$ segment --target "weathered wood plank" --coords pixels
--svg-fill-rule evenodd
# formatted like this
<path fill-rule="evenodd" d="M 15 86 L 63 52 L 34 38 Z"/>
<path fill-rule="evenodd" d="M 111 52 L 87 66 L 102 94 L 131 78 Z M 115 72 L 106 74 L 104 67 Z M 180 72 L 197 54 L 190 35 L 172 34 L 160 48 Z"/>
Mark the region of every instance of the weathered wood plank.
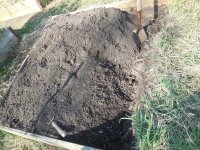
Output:
<path fill-rule="evenodd" d="M 65 148 L 69 150 L 100 150 L 95 148 L 90 147 L 77 144 L 69 142 L 63 141 L 56 139 L 51 138 L 39 135 L 32 133 L 21 131 L 19 130 L 6 127 L 0 126 L 0 130 L 16 135 L 27 139 L 34 140 L 40 142 L 41 142 L 54 146 L 62 148 Z"/>
<path fill-rule="evenodd" d="M 39 12 L 43 10 L 38 1 L 36 0 L 22 0 L 18 1 L 12 4 L 4 2 L 6 3 L 6 5 L 2 4 L 0 6 L 0 21 L 4 21 L 18 17 L 23 16 L 25 15 L 34 13 Z"/>

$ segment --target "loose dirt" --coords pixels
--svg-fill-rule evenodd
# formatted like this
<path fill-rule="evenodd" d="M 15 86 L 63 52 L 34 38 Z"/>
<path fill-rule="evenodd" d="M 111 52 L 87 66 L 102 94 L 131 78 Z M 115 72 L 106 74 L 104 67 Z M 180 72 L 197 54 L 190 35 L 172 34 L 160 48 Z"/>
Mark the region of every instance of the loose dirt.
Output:
<path fill-rule="evenodd" d="M 132 135 L 130 131 L 131 123 L 120 119 L 131 114 L 128 108 L 133 101 L 137 91 L 139 82 L 134 74 L 137 51 L 134 43 L 131 37 L 132 32 L 135 27 L 133 23 L 134 19 L 127 13 L 116 9 L 108 8 L 110 9 L 101 8 L 70 15 L 64 14 L 52 18 L 42 30 L 31 50 L 29 56 L 26 66 L 19 74 L 5 101 L 1 103 L 0 110 L 0 124 L 6 126 L 47 136 L 58 138 L 60 137 L 51 125 L 48 125 L 49 119 L 53 118 L 63 129 L 67 131 L 67 137 L 61 140 L 63 140 L 104 149 L 130 149 L 130 142 L 132 142 Z"/>

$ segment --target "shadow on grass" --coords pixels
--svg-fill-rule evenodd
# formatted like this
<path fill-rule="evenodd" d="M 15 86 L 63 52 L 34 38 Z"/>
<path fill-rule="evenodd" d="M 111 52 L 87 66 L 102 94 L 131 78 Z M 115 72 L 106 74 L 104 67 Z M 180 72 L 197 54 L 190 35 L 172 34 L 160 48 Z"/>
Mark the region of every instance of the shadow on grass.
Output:
<path fill-rule="evenodd" d="M 52 8 L 46 11 L 40 12 L 36 14 L 28 20 L 28 21 L 18 32 L 21 37 L 25 34 L 26 34 L 30 33 L 34 31 L 40 26 L 42 21 L 46 19 L 50 16 L 59 15 L 57 14 L 65 13 L 76 10 L 80 5 L 80 0 L 67 0 L 65 1 L 64 1 L 58 6 Z"/>
<path fill-rule="evenodd" d="M 14 62 L 14 57 L 10 57 L 7 59 L 6 60 L 2 65 L 1 63 L 0 70 L 0 82 L 2 78 L 2 77 L 8 73 L 9 73 L 10 69 Z"/>

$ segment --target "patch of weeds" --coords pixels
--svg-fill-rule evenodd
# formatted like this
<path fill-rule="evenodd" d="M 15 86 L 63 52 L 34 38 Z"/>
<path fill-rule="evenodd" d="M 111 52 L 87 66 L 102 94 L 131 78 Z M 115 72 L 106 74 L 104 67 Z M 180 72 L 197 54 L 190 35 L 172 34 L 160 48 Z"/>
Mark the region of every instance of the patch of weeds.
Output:
<path fill-rule="evenodd" d="M 81 6 L 87 6 L 97 4 L 103 4 L 109 2 L 111 2 L 111 0 L 81 0 L 80 4 L 81 2 Z"/>
<path fill-rule="evenodd" d="M 39 2 L 43 8 L 47 5 L 51 3 L 53 0 L 39 0 Z"/>
<path fill-rule="evenodd" d="M 0 150 L 4 150 L 4 142 L 3 141 L 6 135 L 6 133 L 1 131 L 0 132 Z"/>
<path fill-rule="evenodd" d="M 200 17 L 198 17 L 197 21 L 200 23 Z"/>
<path fill-rule="evenodd" d="M 138 104 L 138 108 L 135 108 L 135 114 L 129 119 L 133 120 L 139 149 L 146 150 L 158 150 L 162 149 L 177 150 L 195 150 L 200 149 L 200 141 L 199 143 L 200 135 L 200 53 L 199 49 L 200 45 L 199 40 L 200 30 L 193 30 L 190 28 L 196 29 L 200 28 L 198 21 L 197 21 L 200 4 L 198 0 L 191 0 L 190 2 L 186 0 L 174 0 L 170 5 L 169 12 L 162 21 L 166 23 L 164 27 L 159 34 L 154 37 L 146 48 L 149 55 L 147 57 L 149 62 L 146 74 L 147 80 L 151 74 L 154 78 L 154 82 L 151 81 L 147 86 L 147 90 L 145 95 Z"/>
<path fill-rule="evenodd" d="M 61 3 L 58 7 L 54 8 L 51 10 L 49 11 L 53 14 L 56 14 L 57 15 L 61 13 L 64 13 L 74 11 L 79 7 L 81 6 L 80 0 L 64 0 L 66 1 L 62 1 Z"/>
<path fill-rule="evenodd" d="M 0 30 L 0 39 L 5 29 L 3 28 L 1 29 Z"/>
<path fill-rule="evenodd" d="M 3 76 L 7 74 L 10 70 L 10 68 L 14 62 L 14 59 L 12 58 L 8 58 L 0 67 L 0 80 L 1 80 Z"/>
<path fill-rule="evenodd" d="M 49 150 L 47 149 L 55 150 L 53 149 L 57 150 L 59 148 L 55 148 L 51 146 L 49 146 L 43 143 L 41 143 L 27 139 L 21 137 L 8 133 L 0 131 L 0 150 L 15 150 L 13 149 L 18 150 Z"/>
<path fill-rule="evenodd" d="M 162 150 L 162 143 L 161 145 L 159 141 L 162 140 L 164 143 L 165 141 L 165 139 L 166 129 L 158 126 L 158 122 L 156 120 L 155 116 L 152 114 L 147 115 L 145 110 L 144 109 L 140 109 L 135 115 L 133 119 L 136 123 L 135 125 L 136 133 L 137 134 L 136 137 L 138 137 L 140 141 L 139 143 L 139 147 L 142 149 L 157 149 L 161 148 Z"/>
<path fill-rule="evenodd" d="M 13 149 L 22 150 L 46 150 L 50 149 L 55 150 L 49 146 L 48 148 L 44 143 L 39 143 L 35 141 L 29 140 L 15 135 L 9 134 L 8 133 L 4 139 L 4 150 L 15 150 Z"/>
<path fill-rule="evenodd" d="M 143 106 L 138 109 L 136 115 L 132 118 L 136 122 L 135 125 L 137 136 L 139 139 L 139 147 L 144 150 L 169 149 L 173 149 L 171 150 L 178 149 L 185 150 L 189 149 L 191 150 L 195 150 L 200 148 L 200 144 L 198 139 L 200 138 L 200 128 L 199 124 L 200 118 L 200 110 L 199 112 L 200 104 L 200 92 L 188 93 L 186 89 L 182 89 L 181 85 L 177 85 L 175 82 L 170 80 L 171 79 L 167 79 L 162 82 L 160 86 L 164 87 L 168 92 L 161 90 L 155 91 L 149 95 L 143 98 L 142 102 Z"/>
<path fill-rule="evenodd" d="M 165 50 L 171 48 L 173 45 L 173 40 L 171 30 L 173 29 L 168 29 L 164 30 L 163 34 L 160 40 L 160 47 L 161 47 Z"/>

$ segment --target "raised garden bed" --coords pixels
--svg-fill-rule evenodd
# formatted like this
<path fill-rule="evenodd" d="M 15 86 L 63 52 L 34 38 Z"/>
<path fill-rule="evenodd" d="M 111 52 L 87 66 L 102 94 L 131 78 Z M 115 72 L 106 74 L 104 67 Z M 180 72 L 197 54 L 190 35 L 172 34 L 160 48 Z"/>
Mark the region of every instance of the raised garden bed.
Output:
<path fill-rule="evenodd" d="M 1 103 L 0 116 L 0 123 L 5 127 L 9 127 L 34 133 L 40 135 L 56 138 L 62 140 L 105 149 L 129 149 L 133 138 L 131 127 L 131 123 L 120 119 L 126 117 L 132 113 L 129 109 L 130 104 L 133 104 L 138 91 L 140 83 L 135 75 L 138 53 L 131 37 L 131 34 L 134 28 L 133 20 L 128 14 L 117 9 L 110 9 L 101 8 L 78 13 L 71 15 L 60 15 L 52 18 L 40 33 L 36 42 L 33 46 L 26 64 L 18 76 L 5 101 Z M 53 116 L 58 125 L 67 132 L 67 136 L 63 139 L 48 122 Z"/>

